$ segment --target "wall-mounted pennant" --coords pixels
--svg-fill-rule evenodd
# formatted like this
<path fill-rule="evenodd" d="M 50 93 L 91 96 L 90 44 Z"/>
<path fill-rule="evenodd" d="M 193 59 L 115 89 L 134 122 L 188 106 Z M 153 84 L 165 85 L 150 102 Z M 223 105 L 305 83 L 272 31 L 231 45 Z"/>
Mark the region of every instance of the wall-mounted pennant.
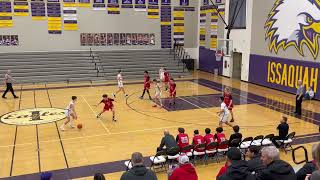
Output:
<path fill-rule="evenodd" d="M 135 11 L 146 11 L 146 1 L 144 0 L 135 0 Z"/>
<path fill-rule="evenodd" d="M 122 3 L 121 8 L 133 8 L 133 0 L 122 0 Z"/>

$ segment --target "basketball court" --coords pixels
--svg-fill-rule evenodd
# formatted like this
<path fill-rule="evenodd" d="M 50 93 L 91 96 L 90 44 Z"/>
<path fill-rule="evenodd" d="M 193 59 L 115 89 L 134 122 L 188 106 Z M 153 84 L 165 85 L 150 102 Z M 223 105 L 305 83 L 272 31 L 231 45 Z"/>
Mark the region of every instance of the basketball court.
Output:
<path fill-rule="evenodd" d="M 293 95 L 263 87 L 202 72 L 197 72 L 188 78 L 177 80 L 177 100 L 175 106 L 169 106 L 168 100 L 164 99 L 164 109 L 152 108 L 153 102 L 147 99 L 139 100 L 143 86 L 143 82 L 125 82 L 125 88 L 129 95 L 126 99 L 120 92 L 117 96 L 115 104 L 117 122 L 113 122 L 111 112 L 103 114 L 101 118 L 97 120 L 96 115 L 103 107 L 94 107 L 101 99 L 102 94 L 110 95 L 118 89 L 114 83 L 72 84 L 47 84 L 15 86 L 20 98 L 15 100 L 10 98 L 0 101 L 1 106 L 0 113 L 5 114 L 15 112 L 9 117 L 5 115 L 1 117 L 8 124 L 0 123 L 0 162 L 1 166 L 0 177 L 19 176 L 23 179 L 29 179 L 39 176 L 35 173 L 47 171 L 55 171 L 58 177 L 67 177 L 75 179 L 91 179 L 90 175 L 99 170 L 106 174 L 107 179 L 119 179 L 125 168 L 124 161 L 129 159 L 132 152 L 140 152 L 146 157 L 154 155 L 163 135 L 163 130 L 168 129 L 175 137 L 178 127 L 184 127 L 191 138 L 193 134 L 193 130 L 198 129 L 203 135 L 205 128 L 209 127 L 214 131 L 218 124 L 218 118 L 216 113 L 219 109 L 219 99 L 223 87 L 227 86 L 231 87 L 235 105 L 234 111 L 235 119 L 234 125 L 240 125 L 240 130 L 244 137 L 262 135 L 273 133 L 277 134 L 276 126 L 283 115 L 287 115 L 290 128 L 290 132 L 296 132 L 295 146 L 303 145 L 310 149 L 311 145 L 320 140 L 319 127 L 320 115 L 317 111 L 320 102 L 303 102 L 303 116 L 299 118 L 293 116 L 294 106 Z M 70 100 L 71 96 L 77 96 L 76 110 L 79 116 L 77 122 L 83 124 L 82 130 L 68 128 L 63 132 L 57 128 L 63 123 L 63 116 L 60 120 L 59 112 L 64 109 Z M 211 162 L 207 165 L 200 164 L 196 166 L 200 180 L 206 177 L 215 177 L 218 170 L 224 163 Z M 280 157 L 294 165 L 290 152 L 286 155 L 283 151 Z M 31 122 L 20 120 L 24 117 L 31 116 L 36 119 Z M 223 127 L 228 138 L 233 130 L 229 127 Z M 159 179 L 167 179 L 166 173 L 157 173 Z M 298 158 L 303 159 L 303 152 L 298 152 Z M 36 116 L 33 111 L 40 111 L 40 116 Z M 20 117 L 19 124 L 11 125 Z M 150 94 L 155 94 L 152 89 Z"/>

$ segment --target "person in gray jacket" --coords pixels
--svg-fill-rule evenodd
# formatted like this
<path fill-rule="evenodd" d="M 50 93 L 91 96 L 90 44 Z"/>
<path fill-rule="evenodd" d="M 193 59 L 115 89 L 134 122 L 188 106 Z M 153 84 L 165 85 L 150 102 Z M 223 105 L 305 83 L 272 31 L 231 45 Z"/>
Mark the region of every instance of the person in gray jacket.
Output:
<path fill-rule="evenodd" d="M 120 179 L 121 180 L 157 180 L 157 178 L 154 172 L 146 168 L 143 163 L 143 157 L 141 153 L 140 152 L 136 152 L 132 154 L 131 162 L 132 164 L 132 168 L 128 171 L 123 173 Z"/>

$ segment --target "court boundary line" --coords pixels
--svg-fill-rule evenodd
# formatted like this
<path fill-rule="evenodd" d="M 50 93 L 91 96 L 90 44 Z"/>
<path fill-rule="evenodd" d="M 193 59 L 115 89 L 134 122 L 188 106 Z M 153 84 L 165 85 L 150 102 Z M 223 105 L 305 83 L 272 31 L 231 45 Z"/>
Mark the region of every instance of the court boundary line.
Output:
<path fill-rule="evenodd" d="M 13 146 L 11 147 L 13 147 L 12 154 L 11 163 L 10 170 L 9 174 L 10 172 L 10 176 L 12 176 L 13 170 L 14 159 L 15 155 L 16 141 L 17 139 L 18 125 L 14 125 L 16 126 L 15 130 L 15 134 Z M 23 86 L 21 85 L 20 95 L 19 100 L 18 110 L 20 110 L 21 106 L 22 92 L 22 90 Z"/>
<path fill-rule="evenodd" d="M 61 139 L 61 135 L 58 127 L 57 121 L 54 122 L 55 124 L 58 135 L 61 147 L 62 148 L 63 154 L 65 161 L 67 169 L 69 169 L 69 166 L 65 151 L 63 143 Z M 49 91 L 47 88 L 46 90 L 49 102 L 51 108 L 53 107 L 52 104 L 49 93 Z M 47 87 L 46 85 L 45 83 L 45 87 Z"/>
<path fill-rule="evenodd" d="M 81 95 L 82 98 L 86 103 L 87 104 L 94 115 L 96 119 L 97 113 L 94 109 L 93 111 L 93 109 L 86 99 L 82 96 Z M 108 134 L 112 133 L 110 131 L 103 122 L 99 119 L 98 120 L 103 127 L 107 132 L 107 134 Z"/>
<path fill-rule="evenodd" d="M 38 162 L 38 163 L 39 172 L 43 172 L 41 170 L 41 165 L 40 150 L 39 135 L 38 123 L 37 125 L 36 123 L 36 132 L 37 146 Z M 36 94 L 35 90 L 33 90 L 34 98 L 34 107 L 37 108 L 36 98 Z"/>

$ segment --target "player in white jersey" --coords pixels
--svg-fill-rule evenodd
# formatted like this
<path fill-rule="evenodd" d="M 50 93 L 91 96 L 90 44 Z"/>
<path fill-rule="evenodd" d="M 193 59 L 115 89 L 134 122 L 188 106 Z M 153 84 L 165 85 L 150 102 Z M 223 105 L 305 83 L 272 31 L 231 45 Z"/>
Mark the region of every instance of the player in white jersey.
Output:
<path fill-rule="evenodd" d="M 164 69 L 161 67 L 159 70 L 159 76 L 160 82 L 162 82 L 164 78 Z"/>
<path fill-rule="evenodd" d="M 121 73 L 123 71 L 119 70 L 118 73 L 117 77 L 118 87 L 118 91 L 115 93 L 113 93 L 114 99 L 116 97 L 116 93 L 117 95 L 121 90 L 124 94 L 126 98 L 128 96 L 125 92 L 123 82 L 123 77 Z"/>
<path fill-rule="evenodd" d="M 73 121 L 77 119 L 77 114 L 75 110 L 75 103 L 77 99 L 77 97 L 76 96 L 72 96 L 72 99 L 68 105 L 65 110 L 65 114 L 67 118 L 67 119 L 60 127 L 61 130 L 64 131 L 65 131 L 65 127 L 70 121 L 70 127 L 73 128 L 75 127 Z"/>
<path fill-rule="evenodd" d="M 230 125 L 228 126 L 234 127 L 228 122 L 229 114 L 230 113 L 227 106 L 224 102 L 224 97 L 220 97 L 221 106 L 220 111 L 216 114 L 218 114 L 220 118 L 219 122 L 219 126 L 222 127 L 223 124 Z"/>
<path fill-rule="evenodd" d="M 154 79 L 153 81 L 155 86 L 155 94 L 154 99 L 153 97 L 155 104 L 157 100 L 158 101 L 160 105 L 160 108 L 164 107 L 163 106 L 161 98 L 162 92 L 160 82 L 158 80 Z M 157 104 L 156 104 L 152 107 L 157 107 Z"/>

